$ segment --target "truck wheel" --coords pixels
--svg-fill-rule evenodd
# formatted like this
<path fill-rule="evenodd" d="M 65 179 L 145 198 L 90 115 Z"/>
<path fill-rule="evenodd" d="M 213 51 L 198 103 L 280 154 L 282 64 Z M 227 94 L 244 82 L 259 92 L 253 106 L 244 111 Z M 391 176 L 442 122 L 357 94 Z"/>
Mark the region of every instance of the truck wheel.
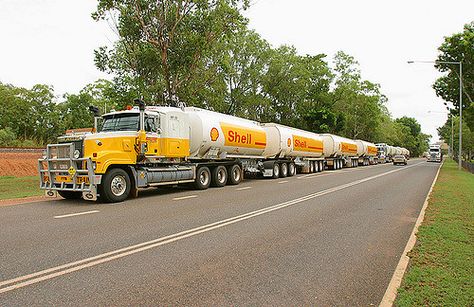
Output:
<path fill-rule="evenodd" d="M 212 169 L 212 186 L 217 187 L 224 187 L 227 182 L 228 175 L 227 170 L 224 166 L 220 165 L 222 166 L 218 166 Z"/>
<path fill-rule="evenodd" d="M 196 174 L 195 184 L 195 188 L 199 190 L 203 190 L 207 189 L 210 185 L 211 181 L 211 174 L 209 168 L 205 166 L 202 166 L 197 169 Z"/>
<path fill-rule="evenodd" d="M 323 161 L 319 161 L 320 167 L 320 172 L 323 172 L 324 170 L 324 168 L 325 166 Z"/>
<path fill-rule="evenodd" d="M 288 176 L 288 167 L 287 163 L 281 163 L 280 166 L 280 177 L 283 178 Z"/>
<path fill-rule="evenodd" d="M 118 168 L 114 168 L 106 172 L 104 177 L 103 182 L 101 186 L 101 194 L 106 202 L 120 202 L 125 200 L 129 195 L 131 187 L 131 182 L 128 173 L 122 169 Z"/>
<path fill-rule="evenodd" d="M 296 167 L 294 163 L 289 163 L 288 166 L 288 176 L 290 176 L 290 177 L 295 175 L 296 173 Z"/>
<path fill-rule="evenodd" d="M 275 179 L 279 178 L 280 173 L 280 169 L 279 164 L 275 162 L 273 165 L 273 173 L 272 178 Z"/>
<path fill-rule="evenodd" d="M 314 173 L 314 165 L 313 161 L 309 161 L 309 173 Z"/>
<path fill-rule="evenodd" d="M 58 191 L 58 194 L 62 197 L 66 199 L 80 199 L 82 197 L 82 193 L 81 192 L 69 191 Z"/>
<path fill-rule="evenodd" d="M 242 180 L 242 170 L 240 166 L 236 164 L 234 165 L 232 165 L 228 170 L 228 184 L 233 185 L 238 185 Z"/>

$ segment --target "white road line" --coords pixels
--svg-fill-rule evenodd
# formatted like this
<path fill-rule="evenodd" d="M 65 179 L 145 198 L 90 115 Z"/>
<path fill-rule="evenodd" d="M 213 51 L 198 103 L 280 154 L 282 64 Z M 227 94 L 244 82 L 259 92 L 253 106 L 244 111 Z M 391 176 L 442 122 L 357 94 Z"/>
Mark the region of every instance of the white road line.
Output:
<path fill-rule="evenodd" d="M 182 200 L 194 198 L 198 197 L 198 195 L 188 195 L 190 196 L 186 196 L 174 198 L 172 200 L 176 201 L 178 200 Z"/>
<path fill-rule="evenodd" d="M 278 204 L 212 223 L 156 239 L 109 252 L 92 257 L 69 263 L 12 279 L 0 282 L 0 294 L 57 277 L 80 270 L 134 254 L 170 243 L 223 227 L 258 216 L 301 203 L 315 198 L 341 190 L 384 176 L 416 166 L 424 162 L 421 162 L 404 168 L 400 168 L 376 175 L 324 190 Z"/>
<path fill-rule="evenodd" d="M 55 219 L 65 218 L 70 217 L 83 215 L 97 213 L 101 211 L 97 210 L 91 210 L 93 211 L 88 211 L 76 213 L 69 214 L 63 215 L 54 216 Z"/>
<path fill-rule="evenodd" d="M 283 180 L 285 181 L 279 181 L 278 184 L 281 184 L 289 182 L 288 180 Z"/>
<path fill-rule="evenodd" d="M 302 178 L 297 178 L 300 179 L 309 179 L 314 178 L 321 177 L 333 174 L 334 173 L 329 173 L 330 172 L 326 173 L 323 173 L 311 174 L 311 176 L 306 176 Z"/>
<path fill-rule="evenodd" d="M 236 188 L 236 191 L 240 191 L 245 190 L 253 188 L 249 186 L 246 187 L 244 187 Z"/>

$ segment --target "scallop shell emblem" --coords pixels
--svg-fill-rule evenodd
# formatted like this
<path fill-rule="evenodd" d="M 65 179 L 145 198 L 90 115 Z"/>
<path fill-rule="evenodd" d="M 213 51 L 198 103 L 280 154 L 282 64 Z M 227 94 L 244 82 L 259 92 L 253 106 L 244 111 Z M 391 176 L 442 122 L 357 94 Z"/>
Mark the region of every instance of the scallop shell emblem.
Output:
<path fill-rule="evenodd" d="M 217 140 L 219 136 L 219 132 L 217 128 L 213 127 L 210 132 L 210 135 L 211 141 L 215 141 Z"/>

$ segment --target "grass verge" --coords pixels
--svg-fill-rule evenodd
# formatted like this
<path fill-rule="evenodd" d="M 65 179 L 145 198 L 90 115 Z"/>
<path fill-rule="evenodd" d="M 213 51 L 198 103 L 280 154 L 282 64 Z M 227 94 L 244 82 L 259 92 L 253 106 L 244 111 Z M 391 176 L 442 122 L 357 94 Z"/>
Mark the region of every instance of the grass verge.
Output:
<path fill-rule="evenodd" d="M 474 306 L 474 300 L 474 175 L 464 171 L 458 171 L 456 163 L 451 160 L 447 160 L 442 167 L 437 181 L 433 189 L 425 215 L 424 221 L 420 227 L 417 236 L 417 243 L 414 248 L 409 254 L 410 261 L 408 270 L 404 277 L 395 302 L 395 306 Z"/>
<path fill-rule="evenodd" d="M 5 199 L 9 199 L 26 197 L 33 196 L 39 196 L 45 194 L 39 188 L 39 181 L 38 176 L 17 177 L 9 176 L 0 176 L 0 200 Z"/>

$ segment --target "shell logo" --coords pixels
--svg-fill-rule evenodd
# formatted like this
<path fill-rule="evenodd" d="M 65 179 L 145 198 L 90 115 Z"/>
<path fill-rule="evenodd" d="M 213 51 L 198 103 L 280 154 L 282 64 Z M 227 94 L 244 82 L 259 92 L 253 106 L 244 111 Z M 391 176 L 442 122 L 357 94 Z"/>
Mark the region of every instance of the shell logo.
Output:
<path fill-rule="evenodd" d="M 291 140 L 289 137 L 287 140 L 287 146 L 290 147 L 291 147 Z"/>
<path fill-rule="evenodd" d="M 219 132 L 217 128 L 213 127 L 210 132 L 210 135 L 211 141 L 215 141 L 217 140 L 219 136 Z"/>

